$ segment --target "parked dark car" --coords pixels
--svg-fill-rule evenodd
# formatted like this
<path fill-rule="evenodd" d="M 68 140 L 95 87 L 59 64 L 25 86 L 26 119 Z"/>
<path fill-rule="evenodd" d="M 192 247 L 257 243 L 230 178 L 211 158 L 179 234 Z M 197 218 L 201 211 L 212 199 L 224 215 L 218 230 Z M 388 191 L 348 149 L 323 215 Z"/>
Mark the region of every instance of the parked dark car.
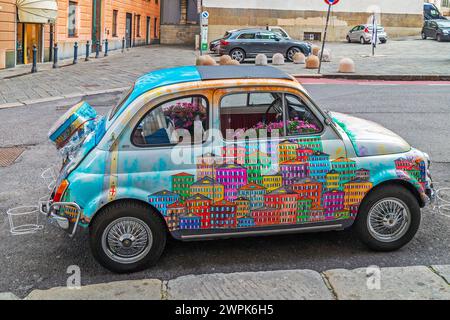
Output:
<path fill-rule="evenodd" d="M 450 20 L 429 20 L 424 22 L 424 24 L 421 35 L 422 35 L 422 39 L 426 40 L 424 39 L 430 38 L 435 39 L 440 42 L 442 41 L 446 41 L 450 40 Z"/>
<path fill-rule="evenodd" d="M 424 19 L 427 20 L 431 20 L 442 19 L 446 20 L 446 18 L 442 15 L 438 9 L 435 4 L 429 3 L 425 3 L 424 6 Z"/>
<path fill-rule="evenodd" d="M 257 54 L 264 54 L 270 58 L 276 53 L 282 53 L 289 61 L 293 61 L 293 56 L 298 52 L 302 52 L 305 56 L 309 56 L 311 53 L 311 45 L 306 42 L 283 38 L 275 32 L 264 29 L 244 29 L 233 32 L 227 39 L 221 39 L 220 43 L 219 54 L 221 55 L 228 54 L 235 60 L 242 62 L 246 59 L 251 58 L 255 58 Z"/>
<path fill-rule="evenodd" d="M 219 39 L 216 39 L 210 42 L 209 47 L 210 52 L 219 53 L 220 44 L 220 40 L 229 38 L 234 32 L 239 31 L 237 30 L 229 30 L 231 31 L 226 31 L 223 37 Z"/>

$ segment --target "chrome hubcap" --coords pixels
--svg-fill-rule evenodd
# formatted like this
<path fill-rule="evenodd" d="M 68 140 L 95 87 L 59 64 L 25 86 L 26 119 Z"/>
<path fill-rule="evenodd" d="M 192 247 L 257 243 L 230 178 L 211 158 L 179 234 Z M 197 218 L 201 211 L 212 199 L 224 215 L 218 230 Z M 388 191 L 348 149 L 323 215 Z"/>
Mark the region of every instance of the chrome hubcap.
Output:
<path fill-rule="evenodd" d="M 239 50 L 235 50 L 237 51 L 233 51 L 231 57 L 233 57 L 231 58 L 240 62 L 243 60 L 244 56 L 244 54 Z"/>
<path fill-rule="evenodd" d="M 110 223 L 103 233 L 102 238 L 102 246 L 105 253 L 113 260 L 120 263 L 133 263 L 138 261 L 145 257 L 152 247 L 153 238 L 150 229 L 146 223 L 139 219 L 132 217 L 125 217 L 116 220 Z"/>
<path fill-rule="evenodd" d="M 409 228 L 411 221 L 410 217 L 411 217 L 408 207 L 403 201 L 395 198 L 382 199 L 374 205 L 369 212 L 367 223 L 370 234 L 376 239 L 382 242 L 393 242 L 399 239 L 405 235 Z"/>

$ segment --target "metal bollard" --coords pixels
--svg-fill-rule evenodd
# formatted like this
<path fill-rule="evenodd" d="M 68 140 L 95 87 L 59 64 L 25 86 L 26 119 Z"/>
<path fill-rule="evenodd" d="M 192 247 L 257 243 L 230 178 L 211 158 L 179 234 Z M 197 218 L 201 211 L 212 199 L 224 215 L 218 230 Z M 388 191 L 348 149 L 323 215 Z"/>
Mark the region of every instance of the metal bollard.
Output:
<path fill-rule="evenodd" d="M 125 37 L 123 37 L 122 42 L 122 53 L 124 53 L 125 47 Z"/>
<path fill-rule="evenodd" d="M 86 56 L 85 61 L 89 61 L 89 57 L 90 53 L 89 50 L 90 52 L 90 43 L 91 42 L 87 41 L 86 46 Z"/>
<path fill-rule="evenodd" d="M 109 43 L 108 45 L 108 39 L 105 39 L 105 51 L 104 56 L 107 57 L 108 55 L 108 47 Z"/>
<path fill-rule="evenodd" d="M 54 48 L 53 66 L 53 68 L 58 68 L 58 47 L 57 43 L 55 43 Z"/>
<path fill-rule="evenodd" d="M 96 52 L 95 57 L 96 59 L 99 58 L 100 42 L 98 39 L 96 42 Z"/>
<path fill-rule="evenodd" d="M 35 45 L 33 45 L 33 57 L 31 73 L 36 73 L 37 71 L 37 46 Z"/>
<path fill-rule="evenodd" d="M 74 55 L 73 64 L 77 64 L 78 60 L 78 44 L 76 41 L 74 44 Z"/>

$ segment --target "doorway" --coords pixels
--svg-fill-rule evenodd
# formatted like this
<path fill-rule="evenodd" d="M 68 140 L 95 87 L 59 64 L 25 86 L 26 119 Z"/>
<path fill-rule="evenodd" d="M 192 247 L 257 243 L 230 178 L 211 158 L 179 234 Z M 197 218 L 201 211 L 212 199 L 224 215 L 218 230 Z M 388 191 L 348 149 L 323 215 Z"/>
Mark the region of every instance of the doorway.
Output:
<path fill-rule="evenodd" d="M 20 21 L 17 25 L 17 41 L 16 45 L 17 55 L 17 64 L 25 64 L 32 63 L 33 59 L 33 46 L 36 45 L 37 49 L 37 62 L 42 62 L 42 24 L 26 23 L 20 23 Z"/>
<path fill-rule="evenodd" d="M 132 33 L 132 14 L 130 13 L 126 13 L 126 36 L 125 34 L 126 40 L 126 46 L 127 48 L 131 47 Z"/>
<path fill-rule="evenodd" d="M 151 17 L 147 17 L 146 20 L 146 45 L 149 45 L 151 42 Z"/>

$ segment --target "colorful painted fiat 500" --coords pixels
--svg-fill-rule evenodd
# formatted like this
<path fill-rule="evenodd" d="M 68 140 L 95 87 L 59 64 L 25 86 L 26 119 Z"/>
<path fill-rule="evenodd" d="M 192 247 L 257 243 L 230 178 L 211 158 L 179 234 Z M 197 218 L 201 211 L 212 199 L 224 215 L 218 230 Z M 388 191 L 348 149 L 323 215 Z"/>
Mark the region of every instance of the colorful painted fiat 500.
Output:
<path fill-rule="evenodd" d="M 294 78 L 272 67 L 254 66 L 193 66 L 155 71 L 141 77 L 108 114 L 101 118 L 85 101 L 71 108 L 50 130 L 49 136 L 64 157 L 64 162 L 50 201 L 41 202 L 41 209 L 72 236 L 79 226 L 89 228 L 91 249 L 97 260 L 105 267 L 116 272 L 130 272 L 140 270 L 156 263 L 163 251 L 168 236 L 183 240 L 194 240 L 319 231 L 354 229 L 371 249 L 385 251 L 399 249 L 413 238 L 420 226 L 421 210 L 433 197 L 434 193 L 429 171 L 430 161 L 428 155 L 413 148 L 399 136 L 375 123 L 342 114 L 322 111 Z"/>

